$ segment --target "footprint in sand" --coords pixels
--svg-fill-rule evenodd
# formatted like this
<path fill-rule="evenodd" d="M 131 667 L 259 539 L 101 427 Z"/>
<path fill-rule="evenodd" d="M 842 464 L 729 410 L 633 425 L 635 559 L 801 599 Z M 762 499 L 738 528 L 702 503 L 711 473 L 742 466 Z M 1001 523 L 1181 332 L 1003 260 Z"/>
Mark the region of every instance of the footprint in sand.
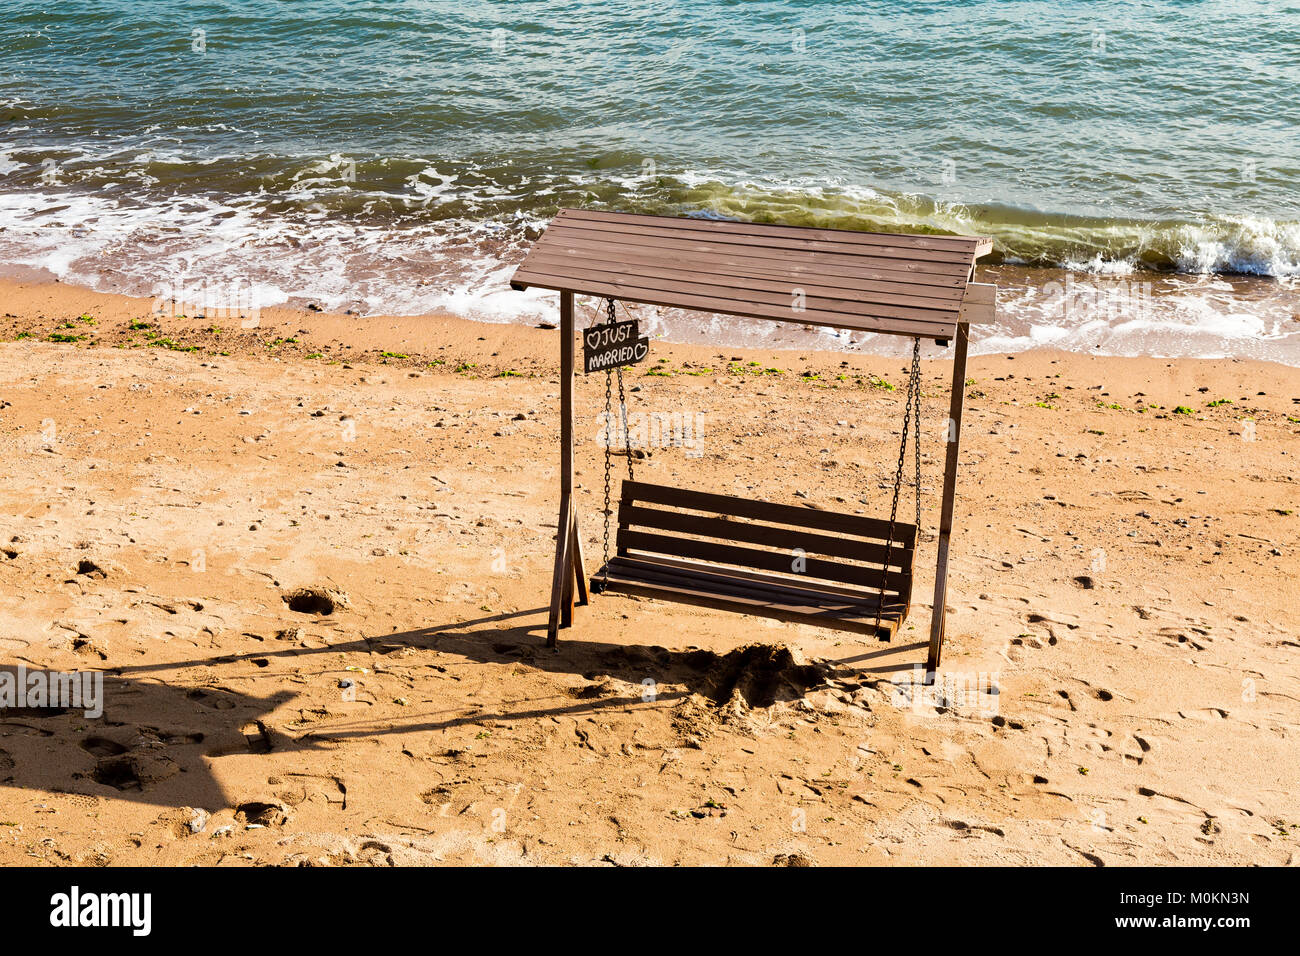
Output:
<path fill-rule="evenodd" d="M 238 805 L 235 809 L 235 817 L 239 822 L 257 827 L 282 827 L 289 819 L 288 808 L 277 802 L 251 801 Z"/>
<path fill-rule="evenodd" d="M 225 692 L 211 692 L 196 688 L 186 693 L 186 698 L 197 702 L 202 706 L 218 710 L 226 710 L 233 709 L 236 705 Z"/>
<path fill-rule="evenodd" d="M 1029 647 L 1035 649 L 1042 649 L 1045 645 L 1035 636 L 1031 634 L 1023 634 L 1009 640 L 1009 646 L 1016 647 Z M 1049 638 L 1050 643 L 1054 645 L 1056 643 L 1055 638 Z"/>
<path fill-rule="evenodd" d="M 95 757 L 104 758 L 116 756 L 127 752 L 129 748 L 113 740 L 103 737 L 93 736 L 87 738 L 80 743 L 81 748 Z"/>
<path fill-rule="evenodd" d="M 79 559 L 75 574 L 79 576 L 84 576 L 96 580 L 104 580 L 108 576 L 106 570 L 94 561 L 88 558 Z"/>
<path fill-rule="evenodd" d="M 334 588 L 313 586 L 299 588 L 284 595 L 282 599 L 291 611 L 318 616 L 329 616 L 339 610 L 349 608 L 351 604 L 348 594 Z"/>
<path fill-rule="evenodd" d="M 91 775 L 96 782 L 124 792 L 146 790 L 156 783 L 180 772 L 180 766 L 166 754 L 139 752 L 127 752 L 114 756 L 106 757 L 98 762 Z"/>
<path fill-rule="evenodd" d="M 184 745 L 190 745 L 200 743 L 206 738 L 202 732 L 178 733 L 167 732 L 155 727 L 140 724 L 137 728 L 137 736 L 142 739 L 149 740 L 156 740 L 171 746 Z"/>
<path fill-rule="evenodd" d="M 265 724 L 259 719 L 243 726 L 240 731 L 246 740 L 249 752 L 255 754 L 266 754 L 271 752 L 273 748 L 270 734 Z"/>
<path fill-rule="evenodd" d="M 275 792 L 275 796 L 291 809 L 307 802 L 323 802 L 326 806 L 343 810 L 347 809 L 347 787 L 338 776 L 302 773 L 289 773 L 290 781 L 284 781 L 292 786 Z M 278 777 L 269 777 L 268 783 L 280 782 Z"/>
<path fill-rule="evenodd" d="M 1125 759 L 1130 760 L 1139 765 L 1141 765 L 1152 749 L 1152 743 L 1146 739 L 1137 735 L 1133 735 L 1131 739 L 1138 749 L 1136 753 L 1128 752 L 1124 753 Z"/>

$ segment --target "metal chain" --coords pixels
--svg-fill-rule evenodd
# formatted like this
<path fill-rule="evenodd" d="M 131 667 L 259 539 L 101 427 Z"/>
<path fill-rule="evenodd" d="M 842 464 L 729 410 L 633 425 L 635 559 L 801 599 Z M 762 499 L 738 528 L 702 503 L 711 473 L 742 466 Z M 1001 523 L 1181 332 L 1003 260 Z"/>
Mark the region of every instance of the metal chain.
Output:
<path fill-rule="evenodd" d="M 628 472 L 628 481 L 634 481 L 633 456 L 630 440 L 630 431 L 628 425 L 628 415 L 624 387 L 622 368 L 620 367 L 617 374 L 619 397 L 623 430 L 624 430 Z"/>
<path fill-rule="evenodd" d="M 611 506 L 611 453 L 613 419 L 612 414 L 612 374 L 607 368 L 605 378 L 605 401 L 604 406 L 605 420 L 604 463 L 604 504 L 603 515 L 604 519 L 603 540 L 602 591 L 607 586 L 608 578 L 609 550 Z"/>
<path fill-rule="evenodd" d="M 611 494 L 612 396 L 612 372 L 606 369 L 605 406 L 605 420 L 606 424 L 605 439 L 604 499 L 603 569 L 602 590 L 607 587 L 608 581 L 610 530 L 610 523 L 612 515 Z M 620 418 L 625 440 L 629 481 L 634 480 L 633 463 L 623 372 L 621 365 L 617 371 Z M 607 323 L 612 326 L 616 321 L 615 300 L 607 297 Z"/>
<path fill-rule="evenodd" d="M 920 339 L 914 342 L 914 349 L 910 388 L 914 389 L 915 395 L 914 403 L 915 469 L 915 534 L 914 547 L 919 544 L 921 531 L 921 381 L 920 358 Z"/>
<path fill-rule="evenodd" d="M 605 396 L 604 487 L 603 576 L 602 591 L 607 584 L 608 572 L 610 523 L 611 505 L 611 450 L 612 434 L 611 375 L 607 370 L 606 375 Z"/>
<path fill-rule="evenodd" d="M 627 454 L 628 476 L 628 481 L 634 481 L 632 448 L 630 444 L 630 432 L 628 428 L 628 419 L 626 398 L 624 388 L 623 366 L 618 366 L 617 375 L 621 420 L 625 438 L 625 445 Z M 615 302 L 614 298 L 607 298 L 608 324 L 612 325 L 616 323 Z"/>
<path fill-rule="evenodd" d="M 916 532 L 919 537 L 920 521 L 920 491 L 921 487 L 920 466 L 920 337 L 914 339 L 913 354 L 907 389 L 898 463 L 894 478 L 889 527 L 876 614 L 875 627 L 879 629 L 887 587 L 896 522 L 908 442 L 908 433 L 915 415 L 915 432 L 916 483 L 915 488 L 916 510 Z"/>

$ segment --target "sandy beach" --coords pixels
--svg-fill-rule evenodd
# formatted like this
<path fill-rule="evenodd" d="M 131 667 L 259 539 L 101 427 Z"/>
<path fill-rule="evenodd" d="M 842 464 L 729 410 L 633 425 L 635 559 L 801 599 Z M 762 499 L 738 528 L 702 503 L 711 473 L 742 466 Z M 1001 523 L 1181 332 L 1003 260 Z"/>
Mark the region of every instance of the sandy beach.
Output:
<path fill-rule="evenodd" d="M 1300 518 L 1300 369 L 1250 361 L 1099 358 L 1044 350 L 971 359 L 943 675 L 997 689 L 952 700 L 923 692 L 913 668 L 924 662 L 950 364 L 924 363 L 924 531 L 912 617 L 897 643 L 624 597 L 594 597 L 553 652 L 543 647 L 557 505 L 558 331 L 432 317 L 363 319 L 308 310 L 265 310 L 256 329 L 151 315 L 151 302 L 37 280 L 0 283 L 0 434 L 6 465 L 0 496 L 0 645 L 8 668 L 104 674 L 103 716 L 29 708 L 0 711 L 0 864 L 752 864 L 1291 864 L 1296 862 Z M 654 447 L 636 466 L 648 480 L 864 514 L 886 514 L 901 417 L 902 360 L 814 351 L 761 352 L 659 343 L 629 378 L 631 411 L 696 416 L 698 447 Z M 599 565 L 603 377 L 577 381 L 577 486 L 590 568 Z M 287 599 L 300 587 L 332 593 L 336 609 Z"/>

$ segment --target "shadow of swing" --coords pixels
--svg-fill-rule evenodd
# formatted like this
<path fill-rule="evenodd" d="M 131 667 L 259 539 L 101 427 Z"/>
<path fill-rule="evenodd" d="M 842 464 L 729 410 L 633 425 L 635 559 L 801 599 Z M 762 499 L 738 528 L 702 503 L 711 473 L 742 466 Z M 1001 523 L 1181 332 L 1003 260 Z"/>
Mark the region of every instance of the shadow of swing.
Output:
<path fill-rule="evenodd" d="M 844 665 L 898 655 L 907 652 L 923 649 L 928 649 L 928 642 L 923 641 L 906 644 L 895 645 L 891 644 L 879 650 L 850 657 L 836 659 L 834 663 Z M 921 661 L 904 662 L 899 660 L 896 664 L 870 668 L 855 668 L 858 672 L 877 673 L 908 669 Z"/>
<path fill-rule="evenodd" d="M 621 644 L 588 640 L 569 640 L 550 650 L 544 644 L 546 606 L 389 633 L 315 648 L 289 647 L 278 649 L 259 648 L 246 654 L 130 666 L 122 670 L 133 675 L 183 670 L 212 664 L 272 659 L 301 660 L 315 655 L 361 653 L 383 656 L 410 648 L 451 655 L 471 663 L 507 665 L 518 661 L 542 672 L 594 682 L 606 677 L 645 688 L 652 681 L 654 699 L 646 701 L 640 693 L 612 698 L 579 698 L 559 706 L 489 714 L 480 710 L 431 723 L 388 727 L 368 725 L 364 732 L 342 732 L 352 737 L 442 729 L 489 719 L 508 720 L 588 713 L 611 706 L 638 706 L 663 703 L 697 693 L 721 703 L 742 683 L 745 694 L 753 684 L 762 685 L 764 673 L 778 683 L 782 676 L 793 679 L 801 693 L 823 683 L 822 668 L 795 664 L 781 644 L 753 644 L 723 655 L 697 648 L 673 649 L 657 645 Z M 304 737 L 340 737 L 337 721 Z M 761 707 L 768 703 L 762 686 L 756 688 L 751 702 Z M 502 623 L 530 618 L 534 621 L 503 628 Z M 660 692 L 663 685 L 680 685 L 683 691 Z"/>
<path fill-rule="evenodd" d="M 443 730 L 487 721 L 516 722 L 669 705 L 696 693 L 720 705 L 738 693 L 752 706 L 765 706 L 819 689 L 832 677 L 903 670 L 907 665 L 839 669 L 854 663 L 914 651 L 927 646 L 918 642 L 817 664 L 797 665 L 782 644 L 754 643 L 723 654 L 697 648 L 675 649 L 659 646 L 570 639 L 554 650 L 544 647 L 546 606 L 374 636 L 315 648 L 258 649 L 249 653 L 120 667 L 103 677 L 103 716 L 91 719 L 79 710 L 55 708 L 0 708 L 0 786 L 130 800 L 160 806 L 194 806 L 213 812 L 231 805 L 229 796 L 213 775 L 209 761 L 222 756 L 319 749 L 333 741 Z M 264 659 L 300 660 L 322 654 L 389 654 L 408 648 L 452 655 L 468 662 L 505 665 L 518 661 L 543 672 L 586 680 L 562 703 L 490 710 L 464 706 L 447 708 L 435 719 L 380 724 L 369 720 L 335 720 L 293 736 L 267 727 L 264 719 L 298 695 L 283 689 L 262 697 L 221 687 L 171 686 L 164 675 L 196 667 Z M 600 682 L 607 678 L 653 690 L 653 694 L 603 694 Z M 501 623 L 537 617 L 537 621 L 501 628 Z"/>

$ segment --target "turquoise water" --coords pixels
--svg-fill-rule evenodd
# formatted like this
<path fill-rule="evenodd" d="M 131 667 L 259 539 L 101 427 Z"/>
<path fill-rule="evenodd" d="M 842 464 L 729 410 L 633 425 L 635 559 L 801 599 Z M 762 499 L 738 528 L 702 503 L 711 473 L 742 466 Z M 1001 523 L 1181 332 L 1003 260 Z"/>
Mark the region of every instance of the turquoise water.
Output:
<path fill-rule="evenodd" d="M 158 0 L 47 3 L 5 0 L 0 30 L 0 262 L 41 266 L 70 279 L 140 291 L 192 278 L 246 284 L 265 302 L 305 297 L 335 308 L 403 312 L 447 308 L 488 319 L 528 318 L 540 304 L 505 291 L 503 278 L 545 221 L 562 205 L 707 215 L 868 229 L 980 233 L 996 238 L 994 261 L 1111 277 L 1156 274 L 1259 276 L 1274 284 L 1244 291 L 1252 336 L 1288 337 L 1286 301 L 1300 263 L 1300 0 L 1217 2 L 860 2 L 511 0 L 507 2 L 169 2 Z"/>

